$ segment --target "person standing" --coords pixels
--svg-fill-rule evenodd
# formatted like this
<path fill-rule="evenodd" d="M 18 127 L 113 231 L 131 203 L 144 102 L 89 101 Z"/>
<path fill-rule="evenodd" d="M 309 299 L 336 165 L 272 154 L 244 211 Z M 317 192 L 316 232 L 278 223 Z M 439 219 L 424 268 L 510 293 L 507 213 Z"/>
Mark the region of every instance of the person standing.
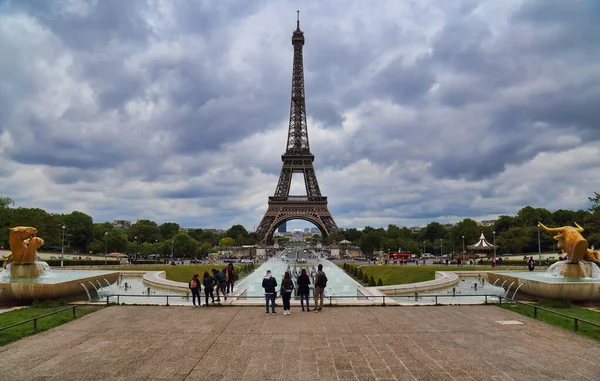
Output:
<path fill-rule="evenodd" d="M 294 285 L 289 272 L 285 271 L 284 278 L 282 281 L 281 288 L 281 293 L 283 302 L 284 310 L 283 315 L 291 315 L 290 306 L 290 302 L 293 290 L 294 290 Z"/>
<path fill-rule="evenodd" d="M 264 289 L 266 304 L 266 314 L 269 315 L 269 302 L 271 302 L 272 312 L 274 314 L 276 313 L 275 308 L 275 304 L 276 292 L 275 288 L 277 287 L 277 283 L 274 277 L 271 276 L 271 271 L 267 270 L 266 274 L 262 282 L 262 286 Z"/>
<path fill-rule="evenodd" d="M 327 284 L 327 279 L 326 274 L 322 270 L 324 265 L 319 264 L 315 279 L 315 284 L 314 295 L 315 307 L 314 312 L 319 312 L 322 310 L 324 297 L 324 291 Z"/>
<path fill-rule="evenodd" d="M 215 302 L 214 293 L 213 295 L 214 286 L 216 281 L 214 277 L 210 275 L 208 271 L 205 271 L 203 275 L 203 282 L 205 297 L 205 305 L 208 306 L 209 304 L 208 300 L 210 295 L 213 303 Z"/>
<path fill-rule="evenodd" d="M 530 271 L 534 271 L 535 267 L 535 263 L 533 258 L 532 255 L 529 259 L 528 264 L 528 270 Z"/>
<path fill-rule="evenodd" d="M 193 304 L 195 308 L 196 306 L 196 299 L 198 300 L 198 304 L 197 306 L 200 307 L 201 305 L 200 293 L 201 289 L 200 282 L 198 278 L 198 274 L 193 274 L 193 276 L 188 285 L 192 293 Z"/>
<path fill-rule="evenodd" d="M 217 302 L 220 302 L 220 294 L 223 294 L 225 300 L 227 300 L 227 296 L 225 292 L 226 290 L 226 285 L 227 285 L 225 272 L 224 270 L 220 271 L 216 270 L 217 269 L 212 269 L 213 275 L 216 281 L 217 286 L 216 287 L 217 298 Z"/>
<path fill-rule="evenodd" d="M 309 287 L 310 283 L 310 279 L 305 269 L 303 268 L 300 275 L 297 279 L 298 287 L 298 294 L 300 295 L 300 299 L 302 308 L 302 311 L 305 311 L 304 306 L 304 300 L 306 300 L 306 310 L 310 313 L 309 304 L 309 295 L 310 291 Z"/>
<path fill-rule="evenodd" d="M 227 290 L 226 290 L 228 295 L 230 291 L 233 292 L 234 284 L 236 279 L 235 279 L 237 274 L 236 273 L 235 268 L 232 263 L 229 263 L 226 269 Z"/>

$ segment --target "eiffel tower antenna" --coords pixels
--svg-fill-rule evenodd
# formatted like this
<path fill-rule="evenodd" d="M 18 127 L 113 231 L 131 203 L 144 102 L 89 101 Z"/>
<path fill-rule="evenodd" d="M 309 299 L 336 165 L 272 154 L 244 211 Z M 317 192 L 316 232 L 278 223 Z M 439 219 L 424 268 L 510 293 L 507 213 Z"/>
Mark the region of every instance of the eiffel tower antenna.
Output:
<path fill-rule="evenodd" d="M 299 21 L 299 11 L 297 11 L 297 27 L 292 36 L 292 43 L 294 51 L 289 125 L 286 152 L 281 156 L 283 163 L 278 183 L 273 197 L 269 197 L 268 208 L 256 231 L 260 242 L 266 244 L 272 236 L 276 228 L 284 222 L 295 219 L 301 219 L 312 223 L 319 228 L 324 237 L 339 230 L 327 206 L 327 197 L 322 196 L 313 166 L 314 156 L 310 150 L 307 130 L 303 62 L 304 33 L 300 30 Z M 306 196 L 296 196 L 290 195 L 290 187 L 293 173 L 302 173 L 304 178 Z"/>

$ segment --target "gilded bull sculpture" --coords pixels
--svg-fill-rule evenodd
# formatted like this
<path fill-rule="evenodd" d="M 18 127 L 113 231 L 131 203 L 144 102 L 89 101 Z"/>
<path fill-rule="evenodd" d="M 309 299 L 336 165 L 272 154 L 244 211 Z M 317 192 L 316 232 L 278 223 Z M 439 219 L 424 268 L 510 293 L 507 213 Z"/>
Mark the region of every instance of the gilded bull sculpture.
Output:
<path fill-rule="evenodd" d="M 600 265 L 600 256 L 598 252 L 588 248 L 588 242 L 581 234 L 584 229 L 575 222 L 575 227 L 571 226 L 566 226 L 555 228 L 548 228 L 540 222 L 538 222 L 538 226 L 551 233 L 557 233 L 553 238 L 558 241 L 557 247 L 566 253 L 569 263 L 577 263 L 582 260 L 590 261 Z"/>

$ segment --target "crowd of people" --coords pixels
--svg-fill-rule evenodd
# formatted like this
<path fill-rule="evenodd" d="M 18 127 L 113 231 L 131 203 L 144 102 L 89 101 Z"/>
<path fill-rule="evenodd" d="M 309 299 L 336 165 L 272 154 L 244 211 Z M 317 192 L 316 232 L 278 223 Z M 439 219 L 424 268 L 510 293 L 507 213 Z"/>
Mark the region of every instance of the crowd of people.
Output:
<path fill-rule="evenodd" d="M 297 294 L 300 296 L 301 310 L 311 312 L 309 299 L 311 280 L 305 268 L 302 268 L 301 272 L 296 278 L 296 284 L 295 284 L 289 271 L 285 271 L 279 291 L 283 302 L 283 315 L 291 315 L 291 298 L 297 284 Z M 275 301 L 278 296 L 277 286 L 278 286 L 277 280 L 271 275 L 271 271 L 267 270 L 266 274 L 262 281 L 265 297 L 266 315 L 272 314 L 276 314 Z M 314 306 L 313 311 L 318 312 L 322 311 L 325 288 L 327 284 L 327 277 L 323 270 L 322 264 L 319 264 L 314 279 Z"/>
<path fill-rule="evenodd" d="M 194 274 L 188 285 L 190 291 L 191 289 L 193 305 L 201 308 L 201 299 L 200 294 L 202 286 L 204 287 L 205 306 L 209 306 L 209 297 L 212 303 L 215 303 L 215 290 L 216 292 L 216 303 L 220 302 L 221 294 L 227 301 L 227 295 L 234 290 L 234 284 L 238 277 L 234 265 L 230 263 L 220 271 L 214 268 L 209 272 L 205 271 L 201 281 L 199 278 L 199 274 Z"/>

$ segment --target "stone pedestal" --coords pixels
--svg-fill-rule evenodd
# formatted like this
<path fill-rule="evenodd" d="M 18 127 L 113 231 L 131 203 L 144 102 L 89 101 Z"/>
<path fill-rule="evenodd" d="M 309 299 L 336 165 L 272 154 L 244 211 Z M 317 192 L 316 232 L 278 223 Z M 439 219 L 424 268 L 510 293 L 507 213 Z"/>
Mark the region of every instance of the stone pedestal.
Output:
<path fill-rule="evenodd" d="M 10 274 L 11 278 L 36 278 L 44 274 L 48 268 L 47 262 L 35 262 L 30 264 L 16 264 L 14 263 L 10 264 Z"/>
<path fill-rule="evenodd" d="M 265 258 L 267 253 L 267 252 L 265 248 L 257 248 L 256 251 L 256 257 L 259 258 Z"/>

